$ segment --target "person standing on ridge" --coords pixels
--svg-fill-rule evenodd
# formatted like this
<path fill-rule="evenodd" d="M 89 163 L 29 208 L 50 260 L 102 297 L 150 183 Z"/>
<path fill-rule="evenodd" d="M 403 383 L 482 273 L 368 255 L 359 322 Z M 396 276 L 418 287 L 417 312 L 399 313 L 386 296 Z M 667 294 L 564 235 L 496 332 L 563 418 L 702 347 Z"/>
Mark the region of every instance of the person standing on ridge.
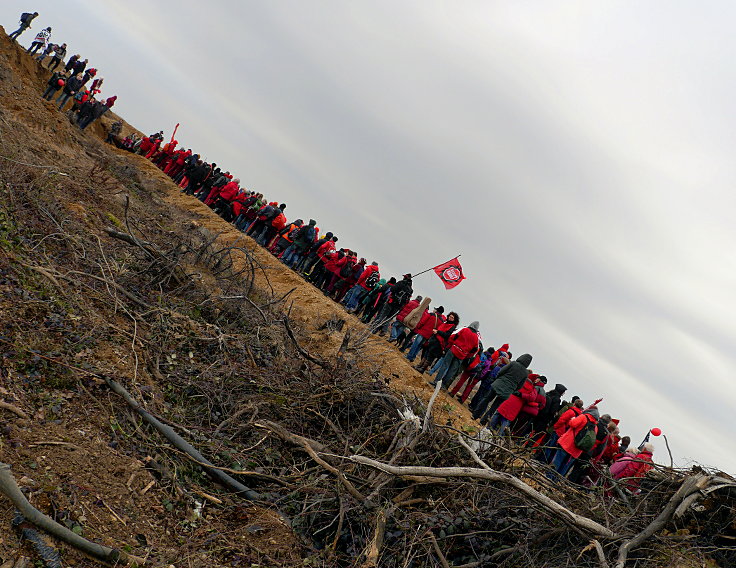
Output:
<path fill-rule="evenodd" d="M 23 32 L 31 27 L 31 23 L 38 15 L 38 11 L 33 13 L 22 13 L 20 19 L 19 26 L 18 30 L 9 34 L 10 39 L 15 40 L 20 36 Z"/>
<path fill-rule="evenodd" d="M 35 55 L 40 48 L 45 47 L 48 42 L 50 38 L 52 29 L 51 27 L 47 27 L 39 32 L 27 50 L 28 54 Z"/>
<path fill-rule="evenodd" d="M 54 50 L 54 54 L 49 64 L 48 69 L 54 71 L 62 63 L 64 58 L 66 55 L 67 47 L 67 43 L 63 43 L 59 46 L 56 46 Z"/>

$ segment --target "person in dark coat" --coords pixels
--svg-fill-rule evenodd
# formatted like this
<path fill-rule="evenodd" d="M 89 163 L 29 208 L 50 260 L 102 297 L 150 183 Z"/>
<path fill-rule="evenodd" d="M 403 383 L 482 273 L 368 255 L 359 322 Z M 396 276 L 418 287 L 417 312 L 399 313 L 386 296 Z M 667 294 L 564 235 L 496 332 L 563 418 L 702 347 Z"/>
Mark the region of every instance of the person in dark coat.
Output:
<path fill-rule="evenodd" d="M 543 432 L 548 428 L 560 409 L 562 404 L 562 397 L 567 390 L 565 386 L 561 384 L 556 384 L 554 388 L 546 393 L 546 403 L 542 409 L 532 421 L 532 434 Z"/>
<path fill-rule="evenodd" d="M 69 78 L 64 86 L 63 90 L 61 94 L 55 101 L 59 103 L 58 107 L 61 111 L 69 99 L 73 97 L 82 86 L 81 82 L 81 78 L 78 74 Z"/>
<path fill-rule="evenodd" d="M 64 69 L 66 72 L 70 72 L 74 67 L 78 60 L 79 60 L 80 56 L 79 54 L 74 54 L 76 55 L 71 56 L 65 66 Z"/>
<path fill-rule="evenodd" d="M 491 404 L 481 417 L 481 422 L 486 424 L 501 403 L 505 401 L 513 392 L 518 391 L 527 379 L 529 372 L 528 367 L 531 363 L 533 357 L 529 354 L 524 354 L 501 369 L 496 379 L 492 384 L 492 388 L 495 398 L 491 400 Z"/>
<path fill-rule="evenodd" d="M 89 59 L 81 60 L 78 59 L 74 64 L 73 71 L 74 75 L 82 74 L 85 70 Z M 81 75 L 80 75 L 80 79 L 81 79 Z"/>
<path fill-rule="evenodd" d="M 413 294 L 412 282 L 412 278 L 411 274 L 405 274 L 400 282 L 394 286 L 389 297 L 384 303 L 375 321 L 373 332 L 381 335 L 385 335 L 391 322 L 405 304 L 409 302 Z"/>
<path fill-rule="evenodd" d="M 38 11 L 33 13 L 23 13 L 20 18 L 19 27 L 17 30 L 9 34 L 10 39 L 15 40 L 24 32 L 31 27 L 32 22 L 38 15 Z"/>
<path fill-rule="evenodd" d="M 65 85 L 67 78 L 65 72 L 54 72 L 47 83 L 47 88 L 42 95 L 42 99 L 43 98 L 50 101 L 55 94 Z"/>

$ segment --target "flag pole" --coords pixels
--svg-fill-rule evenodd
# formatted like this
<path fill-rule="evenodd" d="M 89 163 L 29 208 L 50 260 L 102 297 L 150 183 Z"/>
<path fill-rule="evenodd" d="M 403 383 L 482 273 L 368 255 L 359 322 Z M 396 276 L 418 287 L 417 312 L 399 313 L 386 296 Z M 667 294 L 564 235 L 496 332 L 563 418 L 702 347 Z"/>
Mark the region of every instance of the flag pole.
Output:
<path fill-rule="evenodd" d="M 412 279 L 413 278 L 417 276 L 428 272 L 432 270 L 438 266 L 440 266 L 441 265 L 437 265 L 412 275 Z M 458 258 L 462 255 L 460 254 L 459 254 L 452 258 Z"/>

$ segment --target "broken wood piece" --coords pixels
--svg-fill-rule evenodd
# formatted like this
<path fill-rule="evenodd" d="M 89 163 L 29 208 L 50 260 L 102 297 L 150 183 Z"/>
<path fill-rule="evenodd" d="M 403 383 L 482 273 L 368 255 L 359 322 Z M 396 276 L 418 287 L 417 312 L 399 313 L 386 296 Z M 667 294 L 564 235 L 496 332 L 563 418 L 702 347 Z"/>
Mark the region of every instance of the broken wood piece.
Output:
<path fill-rule="evenodd" d="M 16 406 L 12 404 L 2 401 L 0 401 L 0 409 L 4 409 L 9 411 L 15 414 L 20 418 L 27 419 L 28 415 L 22 410 Z"/>
<path fill-rule="evenodd" d="M 57 523 L 31 505 L 21 491 L 12 475 L 8 464 L 0 463 L 0 493 L 4 494 L 20 512 L 26 520 L 55 537 L 95 558 L 111 563 L 121 562 L 127 564 L 133 564 L 146 565 L 144 559 L 130 555 L 120 550 L 107 547 L 90 541 L 76 534 L 64 526 Z"/>

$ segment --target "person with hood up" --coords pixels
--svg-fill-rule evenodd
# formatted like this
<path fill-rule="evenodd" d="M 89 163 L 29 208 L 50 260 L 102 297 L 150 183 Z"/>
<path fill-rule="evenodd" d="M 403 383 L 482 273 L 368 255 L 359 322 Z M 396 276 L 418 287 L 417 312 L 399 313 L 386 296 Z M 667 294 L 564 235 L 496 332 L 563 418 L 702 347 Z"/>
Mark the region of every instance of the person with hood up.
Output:
<path fill-rule="evenodd" d="M 375 285 L 380 279 L 380 273 L 377 261 L 373 261 L 370 265 L 366 266 L 364 270 L 361 274 L 356 283 L 348 292 L 344 300 L 345 308 L 348 313 L 354 313 L 357 309 L 362 299 Z"/>
<path fill-rule="evenodd" d="M 500 404 L 490 420 L 489 429 L 493 430 L 497 430 L 498 435 L 502 436 L 505 430 L 520 414 L 523 408 L 537 403 L 538 394 L 535 383 L 538 375 L 534 373 L 529 373 L 526 379 L 520 388 L 515 391 L 504 401 Z"/>
<path fill-rule="evenodd" d="M 591 449 L 593 444 L 588 447 L 579 440 L 578 434 L 589 429 L 594 432 L 593 439 L 597 433 L 597 425 L 599 417 L 599 412 L 597 407 L 593 406 L 580 415 L 573 418 L 569 421 L 567 429 L 560 437 L 557 443 L 557 450 L 553 459 L 552 464 L 553 468 L 559 475 L 564 477 L 582 453 Z M 548 473 L 548 477 L 554 481 L 556 478 L 552 475 Z"/>
<path fill-rule="evenodd" d="M 16 40 L 20 35 L 30 28 L 33 20 L 39 15 L 37 11 L 33 13 L 22 13 L 20 19 L 19 24 L 19 28 L 15 31 L 8 35 L 11 40 Z"/>
<path fill-rule="evenodd" d="M 35 55 L 38 50 L 46 46 L 50 39 L 52 28 L 48 27 L 39 32 L 27 50 L 28 54 Z"/>
<path fill-rule="evenodd" d="M 532 359 L 532 355 L 528 354 L 523 354 L 513 361 L 501 368 L 492 386 L 494 397 L 490 402 L 488 408 L 480 419 L 482 424 L 486 424 L 498 407 L 502 403 L 514 392 L 519 390 L 526 380 L 529 373 L 528 367 L 531 363 Z"/>
<path fill-rule="evenodd" d="M 448 343 L 448 348 L 442 360 L 442 364 L 438 372 L 435 380 L 430 383 L 434 386 L 440 381 L 443 388 L 447 389 L 451 384 L 462 363 L 473 359 L 480 347 L 479 322 L 474 320 L 466 327 L 450 336 Z"/>

